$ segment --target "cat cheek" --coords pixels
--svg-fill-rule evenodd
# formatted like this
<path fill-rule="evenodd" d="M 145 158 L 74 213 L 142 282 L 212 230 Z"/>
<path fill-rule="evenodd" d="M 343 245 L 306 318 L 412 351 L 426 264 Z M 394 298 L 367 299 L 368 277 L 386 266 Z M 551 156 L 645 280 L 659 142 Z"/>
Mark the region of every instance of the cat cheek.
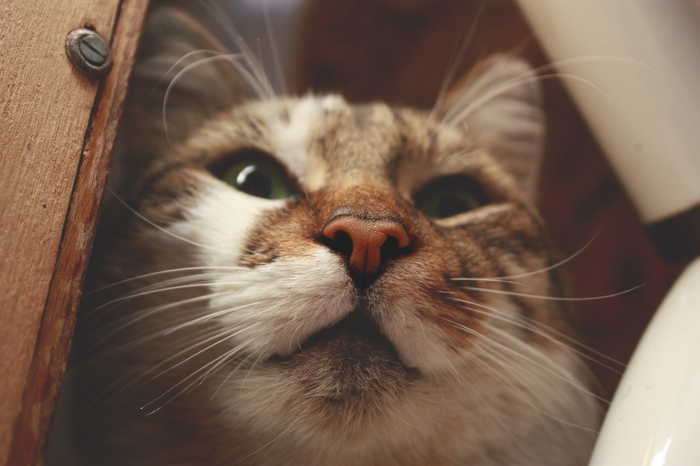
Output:
<path fill-rule="evenodd" d="M 255 228 L 258 219 L 267 212 L 282 207 L 286 201 L 261 199 L 238 191 L 217 181 L 206 180 L 206 187 L 186 211 L 185 220 L 172 225 L 169 229 L 170 232 L 192 243 L 197 251 L 197 266 L 231 267 L 236 265 L 244 251 L 248 233 Z"/>
<path fill-rule="evenodd" d="M 304 341 L 312 334 L 339 321 L 357 305 L 357 297 L 349 277 L 343 271 L 342 265 L 337 257 L 319 248 L 315 254 L 299 258 L 283 259 L 253 268 L 242 268 L 237 272 L 215 283 L 212 288 L 216 295 L 211 301 L 210 306 L 213 312 L 221 313 L 219 319 L 225 327 L 244 329 L 237 338 L 247 346 L 249 351 L 265 358 L 275 355 L 285 357 L 297 352 Z"/>

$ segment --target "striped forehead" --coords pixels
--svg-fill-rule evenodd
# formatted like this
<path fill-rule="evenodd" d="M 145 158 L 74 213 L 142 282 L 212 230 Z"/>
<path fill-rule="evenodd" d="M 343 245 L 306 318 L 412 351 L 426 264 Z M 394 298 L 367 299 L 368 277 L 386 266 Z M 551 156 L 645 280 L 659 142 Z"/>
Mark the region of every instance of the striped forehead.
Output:
<path fill-rule="evenodd" d="M 393 110 L 383 104 L 357 105 L 348 105 L 341 97 L 330 96 L 319 98 L 309 97 L 291 102 L 281 118 L 269 124 L 269 142 L 274 154 L 308 190 L 319 189 L 325 184 L 343 177 L 355 177 L 359 174 L 367 175 L 371 173 L 381 176 L 386 175 L 386 167 L 397 152 L 401 132 Z"/>

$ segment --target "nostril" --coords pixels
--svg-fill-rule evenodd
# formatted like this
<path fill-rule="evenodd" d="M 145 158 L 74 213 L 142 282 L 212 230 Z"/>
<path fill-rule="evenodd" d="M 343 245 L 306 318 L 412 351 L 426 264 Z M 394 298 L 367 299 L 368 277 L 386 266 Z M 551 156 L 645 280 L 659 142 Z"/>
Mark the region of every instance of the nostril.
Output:
<path fill-rule="evenodd" d="M 382 261 L 396 257 L 402 253 L 404 248 L 399 246 L 399 239 L 393 236 L 389 236 L 382 246 L 381 245 L 380 250 Z"/>
<path fill-rule="evenodd" d="M 332 249 L 341 253 L 344 255 L 350 256 L 353 250 L 353 245 L 352 240 L 349 234 L 342 230 L 338 230 L 334 232 L 332 237 L 328 236 L 324 234 L 324 244 L 325 244 Z"/>
<path fill-rule="evenodd" d="M 410 241 L 407 231 L 401 224 L 392 220 L 367 220 L 351 216 L 339 216 L 331 220 L 323 229 L 322 235 L 332 241 L 326 243 L 332 248 L 349 256 L 348 267 L 356 274 L 363 276 L 373 275 L 379 268 L 382 262 L 399 254 L 401 249 L 409 245 Z"/>

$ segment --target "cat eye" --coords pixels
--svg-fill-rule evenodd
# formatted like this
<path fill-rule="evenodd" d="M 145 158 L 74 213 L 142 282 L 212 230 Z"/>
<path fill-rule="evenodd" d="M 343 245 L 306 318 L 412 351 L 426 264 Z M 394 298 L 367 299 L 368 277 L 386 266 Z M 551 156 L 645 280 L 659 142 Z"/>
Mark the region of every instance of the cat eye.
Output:
<path fill-rule="evenodd" d="M 439 219 L 451 217 L 480 207 L 486 204 L 488 200 L 483 190 L 472 179 L 462 176 L 452 176 L 438 179 L 430 183 L 414 196 L 415 207 L 428 217 Z"/>
<path fill-rule="evenodd" d="M 231 156 L 223 163 L 213 168 L 212 173 L 217 177 L 239 191 L 258 197 L 272 200 L 279 199 L 285 199 L 292 196 L 295 192 L 294 185 L 283 167 L 271 157 L 261 152 L 253 150 Z"/>

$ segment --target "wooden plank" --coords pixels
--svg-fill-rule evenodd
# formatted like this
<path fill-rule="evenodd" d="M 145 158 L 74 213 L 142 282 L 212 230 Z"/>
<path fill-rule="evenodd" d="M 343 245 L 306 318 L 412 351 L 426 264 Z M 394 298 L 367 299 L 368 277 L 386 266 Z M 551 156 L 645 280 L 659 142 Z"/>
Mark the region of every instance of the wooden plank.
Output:
<path fill-rule="evenodd" d="M 36 464 L 42 461 L 41 447 L 49 426 L 73 328 L 75 310 L 79 298 L 112 151 L 117 124 L 147 0 L 73 0 L 67 3 L 48 0 L 4 0 L 0 9 L 0 252 L 0 394 L 0 464 Z M 112 37 L 121 2 L 121 13 L 114 42 L 115 65 L 110 75 L 101 82 L 81 75 L 67 60 L 64 46 L 67 33 L 78 27 L 89 27 L 108 39 Z"/>

